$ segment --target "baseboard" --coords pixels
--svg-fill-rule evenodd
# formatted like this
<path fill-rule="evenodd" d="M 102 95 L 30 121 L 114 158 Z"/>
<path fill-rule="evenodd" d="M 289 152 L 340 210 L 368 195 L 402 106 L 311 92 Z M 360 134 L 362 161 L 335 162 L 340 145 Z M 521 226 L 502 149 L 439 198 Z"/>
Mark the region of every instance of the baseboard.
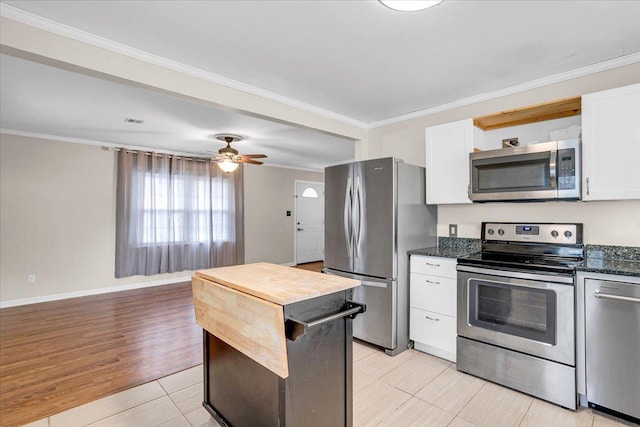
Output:
<path fill-rule="evenodd" d="M 288 266 L 292 267 L 298 265 L 294 262 L 289 262 L 285 263 L 282 263 L 279 265 Z"/>
<path fill-rule="evenodd" d="M 414 344 L 415 349 L 425 353 L 431 354 L 440 358 L 448 360 L 452 362 L 456 363 L 456 353 L 448 351 L 429 345 L 421 343 L 416 341 Z"/>
<path fill-rule="evenodd" d="M 189 281 L 191 280 L 191 275 L 180 277 L 174 277 L 160 280 L 110 287 L 79 291 L 55 294 L 29 298 L 5 301 L 0 302 L 0 308 L 5 308 L 32 304 L 80 297 L 115 292 L 172 284 Z"/>

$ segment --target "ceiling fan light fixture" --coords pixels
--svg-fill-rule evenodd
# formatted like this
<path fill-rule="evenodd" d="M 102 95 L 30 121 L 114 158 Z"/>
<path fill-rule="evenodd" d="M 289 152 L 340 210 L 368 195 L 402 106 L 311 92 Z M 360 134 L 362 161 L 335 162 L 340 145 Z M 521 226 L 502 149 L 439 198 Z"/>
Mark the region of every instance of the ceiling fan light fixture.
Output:
<path fill-rule="evenodd" d="M 218 167 L 223 171 L 226 173 L 230 173 L 234 171 L 238 168 L 239 164 L 235 162 L 231 159 L 225 159 L 217 163 Z"/>
<path fill-rule="evenodd" d="M 429 8 L 439 4 L 445 0 L 379 0 L 380 3 L 389 8 L 394 10 L 401 11 L 417 11 Z"/>

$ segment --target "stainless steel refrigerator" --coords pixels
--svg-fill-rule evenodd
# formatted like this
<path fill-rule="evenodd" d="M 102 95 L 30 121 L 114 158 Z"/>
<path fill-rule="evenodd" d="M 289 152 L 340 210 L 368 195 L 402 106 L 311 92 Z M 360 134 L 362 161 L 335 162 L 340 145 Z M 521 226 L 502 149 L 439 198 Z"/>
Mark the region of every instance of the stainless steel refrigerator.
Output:
<path fill-rule="evenodd" d="M 406 164 L 395 158 L 382 158 L 325 168 L 325 272 L 361 280 L 362 285 L 354 290 L 353 300 L 367 305 L 366 311 L 353 320 L 353 337 L 383 347 L 388 355 L 395 355 L 408 348 L 409 341 L 409 260 L 406 251 L 436 245 L 437 206 L 427 206 L 425 198 L 425 168 Z"/>

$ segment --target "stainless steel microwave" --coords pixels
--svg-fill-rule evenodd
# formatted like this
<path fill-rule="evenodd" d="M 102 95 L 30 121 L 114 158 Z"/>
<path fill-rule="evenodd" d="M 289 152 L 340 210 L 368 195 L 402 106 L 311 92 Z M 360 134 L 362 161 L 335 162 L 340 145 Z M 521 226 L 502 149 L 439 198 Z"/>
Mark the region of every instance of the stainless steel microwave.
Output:
<path fill-rule="evenodd" d="M 474 202 L 543 200 L 579 200 L 581 196 L 580 161 L 580 139 L 566 140 L 532 144 L 527 146 L 477 152 L 470 154 L 469 168 L 470 174 L 469 197 Z"/>

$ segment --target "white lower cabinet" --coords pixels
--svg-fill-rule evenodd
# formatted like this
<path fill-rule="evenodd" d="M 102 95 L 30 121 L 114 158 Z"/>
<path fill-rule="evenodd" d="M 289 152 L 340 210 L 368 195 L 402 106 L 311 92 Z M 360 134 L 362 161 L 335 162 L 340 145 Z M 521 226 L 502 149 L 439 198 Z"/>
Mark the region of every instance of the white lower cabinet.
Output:
<path fill-rule="evenodd" d="M 414 342 L 414 348 L 421 351 L 455 362 L 456 360 L 456 318 L 418 309 L 412 307 L 410 310 L 410 337 Z"/>
<path fill-rule="evenodd" d="M 423 351 L 454 362 L 456 361 L 456 341 L 457 331 L 456 308 L 457 295 L 456 272 L 456 259 L 420 256 L 412 255 L 410 265 L 410 339 L 414 341 L 414 345 L 417 350 Z"/>

